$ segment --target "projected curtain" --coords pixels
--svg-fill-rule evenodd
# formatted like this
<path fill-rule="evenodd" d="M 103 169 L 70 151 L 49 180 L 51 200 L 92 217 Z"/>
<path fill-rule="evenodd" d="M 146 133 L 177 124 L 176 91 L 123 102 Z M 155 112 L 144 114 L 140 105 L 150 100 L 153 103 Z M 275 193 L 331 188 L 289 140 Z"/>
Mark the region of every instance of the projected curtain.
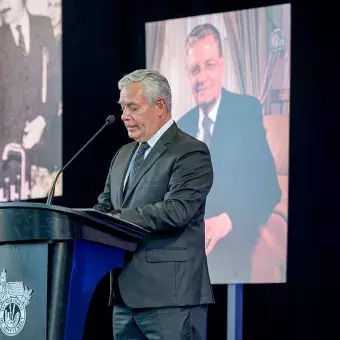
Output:
<path fill-rule="evenodd" d="M 151 27 L 150 25 L 146 25 L 146 36 L 150 37 L 152 38 L 147 39 L 146 57 L 150 64 L 155 70 L 159 70 L 161 62 L 163 52 L 166 28 L 166 22 L 161 22 L 155 27 Z"/>
<path fill-rule="evenodd" d="M 283 39 L 280 34 L 280 30 L 275 23 L 271 19 L 272 15 L 267 8 L 265 12 L 261 9 L 255 9 L 237 12 L 224 13 L 224 20 L 232 58 L 236 73 L 241 93 L 253 95 L 259 99 L 262 105 L 267 104 L 266 106 L 270 107 L 271 99 L 269 95 L 272 88 L 272 80 L 282 52 L 283 48 L 280 44 Z"/>

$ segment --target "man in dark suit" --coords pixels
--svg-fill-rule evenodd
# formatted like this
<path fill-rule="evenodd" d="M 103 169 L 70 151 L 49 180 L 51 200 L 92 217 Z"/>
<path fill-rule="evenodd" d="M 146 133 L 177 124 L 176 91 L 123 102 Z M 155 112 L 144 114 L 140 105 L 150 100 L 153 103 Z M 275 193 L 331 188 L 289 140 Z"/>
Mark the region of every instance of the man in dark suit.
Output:
<path fill-rule="evenodd" d="M 206 249 L 210 274 L 213 283 L 251 282 L 251 260 L 252 252 L 258 238 L 260 225 L 265 224 L 272 211 L 273 207 L 280 201 L 281 191 L 277 180 L 276 171 L 273 159 L 266 137 L 266 133 L 262 121 L 261 105 L 256 98 L 246 95 L 241 95 L 232 93 L 223 88 L 222 84 L 225 70 L 225 62 L 220 35 L 217 29 L 212 24 L 204 24 L 194 28 L 187 38 L 186 45 L 188 74 L 193 93 L 197 106 L 185 114 L 177 123 L 182 130 L 195 137 L 206 142 L 210 149 L 214 168 L 214 184 L 207 199 L 206 217 Z"/>
<path fill-rule="evenodd" d="M 60 51 L 57 47 L 56 40 L 53 34 L 51 22 L 47 17 L 32 15 L 26 10 L 25 0 L 0 0 L 0 10 L 4 23 L 0 28 L 0 77 L 1 81 L 0 90 L 0 162 L 5 145 L 9 143 L 16 143 L 22 146 L 26 151 L 29 162 L 52 170 L 61 166 L 61 161 L 51 149 L 56 145 L 59 150 L 61 146 L 61 126 L 50 127 L 53 123 L 57 116 L 59 103 L 61 99 L 61 80 Z M 50 135 L 53 131 L 55 137 L 51 140 Z M 54 132 L 58 127 L 58 133 Z"/>
<path fill-rule="evenodd" d="M 61 43 L 62 33 L 62 0 L 48 0 L 48 12 L 50 19 L 51 17 L 51 22 L 53 29 L 54 36 L 56 37 L 58 43 Z"/>
<path fill-rule="evenodd" d="M 100 195 L 95 209 L 104 212 L 117 214 L 123 219 L 130 221 L 151 231 L 150 236 L 143 241 L 119 274 L 113 316 L 114 340 L 127 339 L 205 339 L 207 305 L 214 302 L 208 272 L 204 243 L 204 218 L 206 199 L 213 181 L 213 171 L 209 151 L 205 144 L 181 131 L 171 117 L 171 91 L 167 79 L 157 72 L 149 70 L 138 70 L 123 78 L 119 83 L 122 117 L 129 135 L 135 141 L 122 147 L 113 158 L 104 189 Z"/>

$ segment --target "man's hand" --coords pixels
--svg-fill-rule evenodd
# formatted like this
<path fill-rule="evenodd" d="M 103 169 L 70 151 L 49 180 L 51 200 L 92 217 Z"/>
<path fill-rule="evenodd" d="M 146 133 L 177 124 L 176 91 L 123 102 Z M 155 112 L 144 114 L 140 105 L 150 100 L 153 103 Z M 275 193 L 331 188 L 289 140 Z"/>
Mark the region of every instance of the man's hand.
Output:
<path fill-rule="evenodd" d="M 206 254 L 208 255 L 214 247 L 219 240 L 227 235 L 232 229 L 232 223 L 227 213 L 223 213 L 219 215 L 209 218 L 205 220 L 205 242 Z"/>
<path fill-rule="evenodd" d="M 109 213 L 110 215 L 119 216 L 120 215 L 122 211 L 120 209 L 117 209 L 113 210 Z"/>
<path fill-rule="evenodd" d="M 24 148 L 27 149 L 32 149 L 36 144 L 40 142 L 42 136 L 45 128 L 46 126 L 46 122 L 44 118 L 40 115 L 30 122 L 26 122 L 26 126 L 24 132 L 25 133 L 23 137 L 22 143 Z"/>

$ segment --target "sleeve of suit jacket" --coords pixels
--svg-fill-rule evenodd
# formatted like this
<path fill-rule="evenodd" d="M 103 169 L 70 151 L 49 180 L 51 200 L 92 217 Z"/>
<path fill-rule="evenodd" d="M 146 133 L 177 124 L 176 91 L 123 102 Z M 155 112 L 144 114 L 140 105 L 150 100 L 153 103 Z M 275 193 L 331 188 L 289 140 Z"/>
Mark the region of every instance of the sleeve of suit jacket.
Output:
<path fill-rule="evenodd" d="M 209 151 L 205 144 L 196 141 L 186 148 L 186 151 L 181 153 L 176 160 L 173 167 L 169 183 L 169 190 L 165 195 L 164 200 L 153 204 L 147 204 L 131 208 L 122 209 L 120 217 L 150 230 L 158 230 L 176 228 L 185 228 L 205 202 L 213 181 L 213 170 Z"/>

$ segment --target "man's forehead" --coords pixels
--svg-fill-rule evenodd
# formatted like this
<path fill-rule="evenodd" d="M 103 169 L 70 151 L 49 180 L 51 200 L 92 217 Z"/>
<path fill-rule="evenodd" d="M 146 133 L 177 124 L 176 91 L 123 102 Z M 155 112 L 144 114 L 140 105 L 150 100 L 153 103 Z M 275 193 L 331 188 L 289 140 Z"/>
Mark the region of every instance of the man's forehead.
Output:
<path fill-rule="evenodd" d="M 218 46 L 216 41 L 214 37 L 212 36 L 208 36 L 206 37 L 201 39 L 194 42 L 188 47 L 187 54 L 189 60 L 192 59 L 202 58 L 214 55 L 218 56 Z"/>
<path fill-rule="evenodd" d="M 132 83 L 126 86 L 123 86 L 120 92 L 122 96 L 129 96 L 138 94 L 138 93 L 141 88 L 139 83 Z"/>
<path fill-rule="evenodd" d="M 121 97 L 118 102 L 118 104 L 127 106 L 130 105 L 137 105 L 141 102 L 137 100 L 131 100 L 128 98 Z"/>
<path fill-rule="evenodd" d="M 134 83 L 126 87 L 123 87 L 120 92 L 119 104 L 121 104 L 128 105 L 128 104 L 141 102 L 143 100 L 143 96 L 142 96 L 140 84 L 136 83 Z"/>

